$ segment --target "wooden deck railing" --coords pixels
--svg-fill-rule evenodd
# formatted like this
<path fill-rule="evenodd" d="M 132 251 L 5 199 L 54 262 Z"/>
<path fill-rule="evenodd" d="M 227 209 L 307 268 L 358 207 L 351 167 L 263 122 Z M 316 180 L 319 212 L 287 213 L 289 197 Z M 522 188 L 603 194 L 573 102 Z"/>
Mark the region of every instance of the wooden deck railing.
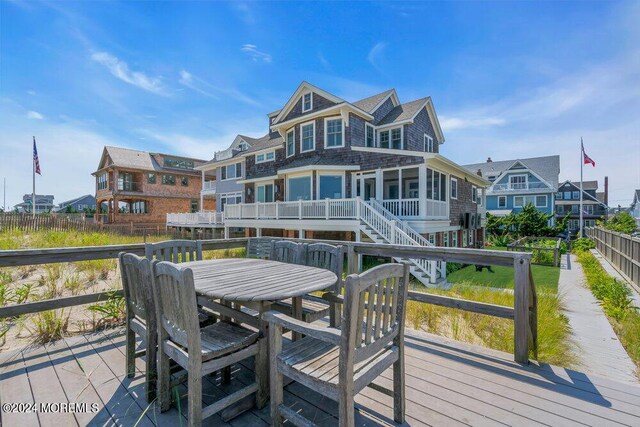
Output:
<path fill-rule="evenodd" d="M 521 363 L 528 363 L 530 349 L 537 359 L 537 295 L 531 272 L 531 254 L 527 253 L 439 247 L 423 247 L 395 245 L 381 245 L 373 243 L 338 242 L 343 245 L 347 248 L 348 273 L 356 273 L 358 269 L 358 255 L 367 255 L 392 258 L 409 258 L 482 265 L 514 267 L 514 307 L 503 306 L 413 291 L 409 292 L 409 300 L 514 320 L 514 359 Z M 108 246 L 0 251 L 0 267 L 9 267 L 105 259 L 115 259 L 120 251 L 124 251 L 144 255 L 144 244 L 129 244 Z M 0 319 L 3 318 L 92 303 L 107 299 L 112 292 L 98 292 L 81 295 L 0 307 Z M 203 240 L 203 250 L 213 250 L 246 247 L 248 238 L 238 238 L 222 240 Z M 320 240 L 290 239 L 305 242 L 317 242 Z M 337 241 L 324 241 L 336 245 Z"/>
<path fill-rule="evenodd" d="M 637 287 L 640 287 L 640 238 L 634 238 L 629 235 L 615 232 L 599 227 L 588 227 L 585 234 L 596 243 L 596 249 L 629 281 Z"/>

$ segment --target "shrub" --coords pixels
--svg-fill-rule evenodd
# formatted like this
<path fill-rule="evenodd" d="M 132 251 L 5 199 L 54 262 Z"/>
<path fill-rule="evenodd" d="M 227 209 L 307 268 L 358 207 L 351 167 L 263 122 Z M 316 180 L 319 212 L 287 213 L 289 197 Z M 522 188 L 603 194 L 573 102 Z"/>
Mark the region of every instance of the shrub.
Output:
<path fill-rule="evenodd" d="M 579 254 L 580 253 L 595 248 L 595 242 L 588 238 L 583 237 L 583 238 L 576 239 L 572 244 L 572 251 Z"/>
<path fill-rule="evenodd" d="M 491 246 L 501 247 L 505 247 L 509 244 L 514 240 L 511 234 L 508 233 L 503 235 L 497 234 L 493 234 L 489 235 L 488 239 L 487 239 Z"/>
<path fill-rule="evenodd" d="M 619 212 L 612 217 L 606 220 L 604 224 L 604 227 L 609 230 L 621 233 L 629 234 L 636 230 L 636 224 L 634 219 L 629 213 L 625 212 Z"/>

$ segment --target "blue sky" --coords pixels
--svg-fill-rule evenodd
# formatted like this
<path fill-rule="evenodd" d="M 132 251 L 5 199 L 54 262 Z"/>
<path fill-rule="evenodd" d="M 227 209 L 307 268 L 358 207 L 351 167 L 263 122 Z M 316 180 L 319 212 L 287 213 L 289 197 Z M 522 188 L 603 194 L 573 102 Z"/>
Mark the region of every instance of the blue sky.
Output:
<path fill-rule="evenodd" d="M 431 95 L 445 133 L 444 155 L 459 163 L 561 154 L 561 179 L 579 179 L 579 142 L 582 135 L 588 153 L 597 163 L 597 168 L 585 167 L 585 179 L 610 178 L 610 205 L 629 204 L 634 188 L 640 188 L 640 25 L 640 2 L 450 2 L 446 3 L 282 2 L 29 2 L 0 0 L 0 178 L 7 176 L 7 205 L 18 203 L 31 188 L 31 136 L 37 137 L 43 176 L 37 178 L 37 193 L 55 194 L 57 203 L 95 190 L 91 173 L 97 167 L 102 147 L 107 144 L 208 158 L 231 142 L 236 134 L 261 135 L 267 132 L 266 113 L 280 108 L 303 79 L 348 100 L 356 100 L 395 86 L 402 102 Z"/>

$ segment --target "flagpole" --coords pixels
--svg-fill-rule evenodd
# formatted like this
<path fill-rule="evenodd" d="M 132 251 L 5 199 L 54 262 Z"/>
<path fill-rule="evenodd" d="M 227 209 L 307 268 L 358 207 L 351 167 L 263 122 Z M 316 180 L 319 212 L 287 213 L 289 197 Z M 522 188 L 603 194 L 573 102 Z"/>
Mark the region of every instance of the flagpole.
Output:
<path fill-rule="evenodd" d="M 33 152 L 32 155 L 32 218 L 35 219 L 36 212 L 35 205 L 36 200 L 35 199 L 36 195 L 34 194 L 36 193 L 35 188 L 35 156 Z M 35 136 L 33 136 L 34 146 L 35 148 Z"/>
<path fill-rule="evenodd" d="M 584 150 L 582 136 L 581 139 L 581 144 L 580 167 L 580 208 L 579 221 L 580 221 L 579 226 L 579 238 L 583 238 L 583 176 L 584 154 Z"/>

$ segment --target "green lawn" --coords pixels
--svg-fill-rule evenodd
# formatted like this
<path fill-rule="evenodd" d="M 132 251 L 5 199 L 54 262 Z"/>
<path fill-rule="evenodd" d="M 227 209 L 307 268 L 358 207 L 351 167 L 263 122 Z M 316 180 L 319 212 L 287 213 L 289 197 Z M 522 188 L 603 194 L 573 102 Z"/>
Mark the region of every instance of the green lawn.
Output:
<path fill-rule="evenodd" d="M 448 281 L 455 284 L 471 284 L 471 285 L 513 289 L 514 285 L 514 269 L 510 267 L 492 266 L 493 273 L 485 269 L 481 272 L 476 272 L 475 267 L 471 265 L 448 275 Z M 532 268 L 535 286 L 539 289 L 551 290 L 557 292 L 560 269 L 556 267 L 533 265 Z"/>

